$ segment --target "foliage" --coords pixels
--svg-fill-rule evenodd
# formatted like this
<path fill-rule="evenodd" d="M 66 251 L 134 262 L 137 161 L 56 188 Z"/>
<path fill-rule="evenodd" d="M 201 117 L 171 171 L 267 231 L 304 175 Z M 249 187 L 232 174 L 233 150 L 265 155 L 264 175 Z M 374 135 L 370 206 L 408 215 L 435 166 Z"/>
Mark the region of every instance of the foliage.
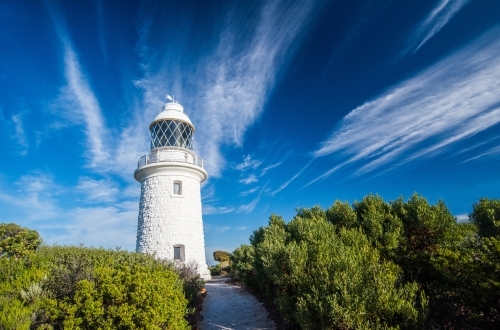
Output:
<path fill-rule="evenodd" d="M 39 309 L 46 294 L 42 288 L 41 284 L 45 278 L 45 270 L 46 266 L 43 260 L 35 255 L 28 255 L 30 256 L 22 259 L 4 257 L 0 258 L 0 329 L 29 329 L 33 313 Z"/>
<path fill-rule="evenodd" d="M 210 268 L 211 275 L 224 275 L 228 274 L 231 270 L 231 265 L 230 267 L 231 259 L 231 255 L 229 252 L 223 251 L 215 251 L 213 254 L 214 260 L 220 262 L 216 265 Z"/>
<path fill-rule="evenodd" d="M 318 206 L 308 209 L 298 209 L 295 217 L 288 224 L 279 216 L 272 214 L 268 226 L 259 228 L 250 237 L 250 245 L 242 245 L 233 252 L 232 259 L 233 276 L 261 293 L 278 308 L 283 317 L 305 329 L 406 328 L 497 328 L 500 324 L 500 200 L 481 199 L 473 205 L 469 223 L 458 223 L 442 200 L 432 205 L 422 196 L 414 193 L 407 201 L 401 197 L 391 202 L 386 202 L 378 195 L 369 195 L 351 205 L 336 200 L 326 211 Z"/>
<path fill-rule="evenodd" d="M 326 213 L 316 207 L 312 209 L 299 209 L 294 219 L 287 225 L 281 217 L 272 215 L 268 226 L 255 232 L 251 240 L 253 246 L 242 246 L 233 252 L 233 266 L 246 284 L 252 285 L 262 292 L 271 300 L 286 319 L 297 322 L 304 329 L 355 328 L 386 328 L 415 325 L 418 321 L 418 315 L 424 311 L 416 308 L 418 297 L 418 288 L 415 283 L 397 284 L 401 269 L 390 261 L 380 262 L 379 254 L 362 232 L 356 229 L 338 228 L 327 221 Z M 420 301 L 423 308 L 426 304 L 425 296 Z"/>
<path fill-rule="evenodd" d="M 230 261 L 231 254 L 229 252 L 223 251 L 214 251 L 213 254 L 214 261 L 215 260 L 219 262 L 223 262 Z"/>
<path fill-rule="evenodd" d="M 37 231 L 22 227 L 13 223 L 5 224 L 7 223 L 0 223 L 0 257 L 7 257 L 22 258 L 37 250 L 42 241 Z"/>
<path fill-rule="evenodd" d="M 470 220 L 478 226 L 479 230 L 479 234 L 483 237 L 500 237 L 500 199 L 495 200 L 491 200 L 483 198 L 473 205 L 473 211 L 469 216 Z"/>
<path fill-rule="evenodd" d="M 39 254 L 50 260 L 49 276 L 44 286 L 50 295 L 38 313 L 34 325 L 47 324 L 57 329 L 114 329 L 118 328 L 129 329 L 141 328 L 154 329 L 184 329 L 188 327 L 184 317 L 187 313 L 187 301 L 183 293 L 183 284 L 172 264 L 156 260 L 151 256 L 117 250 L 93 249 L 78 247 L 54 247 L 41 248 Z"/>
<path fill-rule="evenodd" d="M 185 296 L 188 300 L 188 306 L 193 308 L 197 305 L 198 301 L 198 295 L 201 290 L 205 285 L 205 281 L 201 277 L 197 271 L 199 265 L 195 262 L 186 263 L 182 262 L 179 262 L 174 264 L 178 274 L 183 284 L 184 292 Z"/>
<path fill-rule="evenodd" d="M 42 246 L 36 253 L 27 254 L 25 258 L 0 257 L 0 329 L 171 329 L 188 329 L 186 315 L 195 309 L 188 309 L 188 302 L 195 302 L 198 291 L 204 284 L 193 265 L 178 265 L 155 259 L 151 256 L 117 250 L 94 249 L 81 247 Z"/>
<path fill-rule="evenodd" d="M 256 285 L 252 280 L 255 274 L 254 267 L 254 261 L 255 255 L 253 246 L 244 244 L 239 247 L 232 253 L 231 258 L 232 269 L 231 275 L 235 280 L 239 281 L 243 281 L 246 285 L 251 287 Z"/>

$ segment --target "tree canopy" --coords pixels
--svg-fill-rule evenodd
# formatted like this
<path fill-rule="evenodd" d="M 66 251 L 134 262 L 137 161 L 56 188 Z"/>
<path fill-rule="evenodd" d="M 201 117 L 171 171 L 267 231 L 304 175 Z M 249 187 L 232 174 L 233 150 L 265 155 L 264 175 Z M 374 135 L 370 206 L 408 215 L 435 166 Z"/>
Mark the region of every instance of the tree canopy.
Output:
<path fill-rule="evenodd" d="M 387 202 L 377 195 L 369 195 L 355 203 L 336 201 L 326 210 L 318 206 L 298 209 L 296 215 L 287 223 L 279 215 L 271 214 L 268 225 L 255 230 L 250 237 L 250 245 L 241 245 L 231 256 L 233 275 L 255 290 L 261 292 L 279 311 L 286 321 L 303 329 L 422 328 L 495 328 L 500 326 L 500 200 L 482 199 L 475 203 L 468 222 L 458 222 L 442 200 L 432 205 L 422 196 L 414 194 L 408 199 L 401 198 Z"/>
<path fill-rule="evenodd" d="M 13 223 L 5 224 L 7 223 L 0 223 L 0 257 L 17 258 L 21 258 L 27 256 L 27 255 L 36 251 L 42 242 L 42 239 L 37 231 L 22 227 Z"/>

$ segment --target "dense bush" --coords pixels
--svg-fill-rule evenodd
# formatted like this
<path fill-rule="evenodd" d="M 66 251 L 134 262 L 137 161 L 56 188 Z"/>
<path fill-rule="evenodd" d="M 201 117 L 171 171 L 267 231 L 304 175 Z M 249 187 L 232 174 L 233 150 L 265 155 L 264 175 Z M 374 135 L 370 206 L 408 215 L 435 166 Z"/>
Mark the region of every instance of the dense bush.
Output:
<path fill-rule="evenodd" d="M 38 254 L 50 260 L 49 275 L 43 286 L 47 291 L 48 297 L 36 315 L 34 324 L 39 325 L 48 324 L 57 329 L 67 328 L 74 329 L 114 329 L 118 328 L 129 329 L 141 328 L 156 329 L 170 328 L 175 329 L 187 329 L 187 322 L 183 319 L 187 312 L 187 301 L 183 293 L 183 286 L 174 267 L 170 264 L 159 261 L 150 256 L 130 252 L 78 247 L 55 247 L 43 247 Z"/>
<path fill-rule="evenodd" d="M 442 201 L 431 206 L 422 196 L 415 194 L 406 201 L 402 198 L 388 203 L 379 196 L 369 195 L 352 205 L 337 201 L 327 210 L 318 207 L 297 210 L 296 216 L 287 224 L 280 216 L 271 215 L 268 226 L 259 228 L 250 237 L 250 245 L 243 245 L 233 252 L 232 259 L 233 275 L 250 287 L 264 294 L 278 309 L 284 318 L 304 329 L 414 328 L 492 328 L 500 326 L 500 238 L 498 227 L 500 220 L 500 200 L 482 199 L 473 206 L 469 223 L 458 223 Z"/>
<path fill-rule="evenodd" d="M 215 260 L 219 262 L 226 262 L 230 260 L 231 253 L 224 251 L 214 251 L 213 255 L 214 259 Z"/>
<path fill-rule="evenodd" d="M 231 261 L 231 255 L 229 252 L 223 251 L 218 250 L 213 252 L 214 261 L 215 260 L 219 262 L 218 264 L 214 266 L 209 268 L 212 276 L 217 275 L 227 275 L 231 270 L 230 259 Z"/>
<path fill-rule="evenodd" d="M 185 318 L 197 301 L 197 295 L 204 283 L 192 265 L 177 265 L 155 259 L 151 256 L 117 250 L 94 249 L 81 247 L 41 246 L 36 253 L 23 253 L 24 258 L 18 258 L 9 253 L 0 258 L 0 329 L 189 329 L 188 324 Z"/>
<path fill-rule="evenodd" d="M 42 241 L 39 234 L 35 230 L 31 230 L 27 228 L 20 227 L 19 225 L 12 223 L 8 224 L 2 223 L 0 225 L 0 257 L 8 257 L 21 258 L 27 256 L 27 255 L 36 251 L 40 245 Z"/>
<path fill-rule="evenodd" d="M 32 315 L 40 308 L 46 296 L 46 292 L 42 288 L 42 283 L 46 276 L 46 272 L 45 261 L 33 254 L 28 257 L 21 259 L 16 258 L 0 257 L 0 330 L 23 329 L 29 329 Z"/>

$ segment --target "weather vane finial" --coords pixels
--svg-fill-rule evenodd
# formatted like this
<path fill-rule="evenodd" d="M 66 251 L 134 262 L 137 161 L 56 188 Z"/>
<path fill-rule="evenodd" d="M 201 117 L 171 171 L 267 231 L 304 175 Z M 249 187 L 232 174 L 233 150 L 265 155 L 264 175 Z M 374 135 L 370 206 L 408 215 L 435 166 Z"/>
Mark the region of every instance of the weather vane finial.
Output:
<path fill-rule="evenodd" d="M 176 103 L 174 99 L 174 97 L 173 97 L 168 94 L 166 95 L 166 99 L 172 101 L 174 103 Z"/>

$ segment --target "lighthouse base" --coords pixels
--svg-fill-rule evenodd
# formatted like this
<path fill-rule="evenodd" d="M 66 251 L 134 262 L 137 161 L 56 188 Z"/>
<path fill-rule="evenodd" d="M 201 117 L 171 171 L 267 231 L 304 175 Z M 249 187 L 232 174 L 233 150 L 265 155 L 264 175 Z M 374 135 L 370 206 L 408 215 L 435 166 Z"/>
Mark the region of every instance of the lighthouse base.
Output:
<path fill-rule="evenodd" d="M 207 265 L 206 264 L 199 267 L 198 268 L 198 274 L 200 274 L 200 277 L 204 279 L 206 281 L 211 279 L 211 275 Z"/>

